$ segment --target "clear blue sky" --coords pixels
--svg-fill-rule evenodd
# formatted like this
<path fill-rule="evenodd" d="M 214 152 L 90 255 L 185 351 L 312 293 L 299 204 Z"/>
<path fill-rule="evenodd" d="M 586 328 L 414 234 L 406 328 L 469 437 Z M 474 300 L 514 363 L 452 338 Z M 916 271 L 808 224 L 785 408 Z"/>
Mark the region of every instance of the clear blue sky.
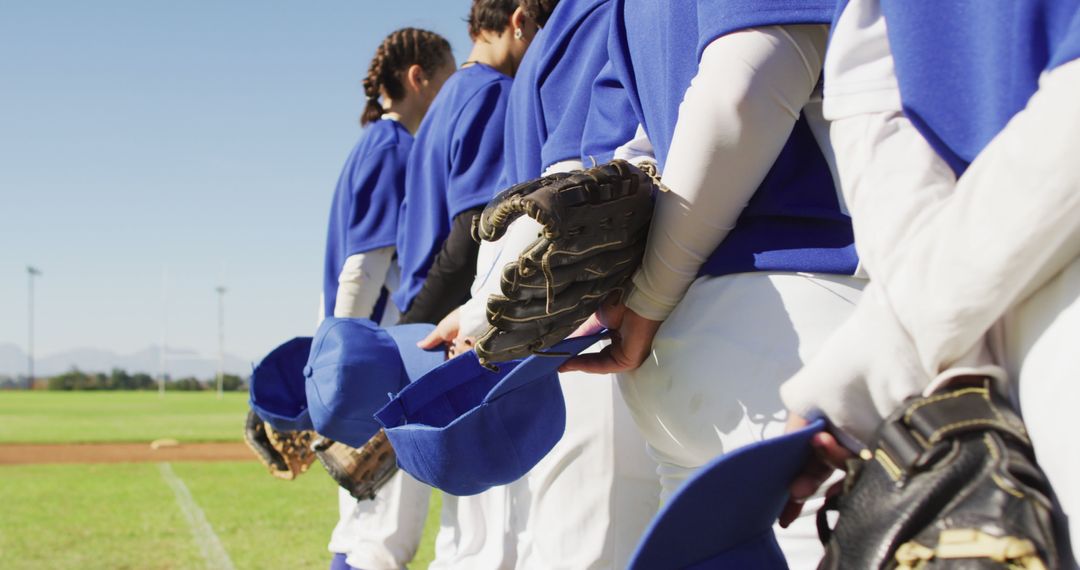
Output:
<path fill-rule="evenodd" d="M 359 133 L 357 118 L 362 106 L 361 81 L 376 46 L 389 31 L 404 26 L 425 27 L 448 37 L 459 61 L 468 53 L 467 0 L 321 0 L 317 2 L 166 0 L 93 1 L 0 0 L 0 342 L 26 343 L 27 263 L 38 267 L 36 352 L 41 355 L 81 346 L 131 352 L 159 342 L 163 312 L 168 314 L 169 345 L 216 352 L 216 284 L 226 285 L 226 350 L 252 360 L 290 336 L 312 333 L 316 317 L 325 226 L 331 194 L 342 163 Z M 168 268 L 167 304 L 162 302 L 163 269 Z"/>

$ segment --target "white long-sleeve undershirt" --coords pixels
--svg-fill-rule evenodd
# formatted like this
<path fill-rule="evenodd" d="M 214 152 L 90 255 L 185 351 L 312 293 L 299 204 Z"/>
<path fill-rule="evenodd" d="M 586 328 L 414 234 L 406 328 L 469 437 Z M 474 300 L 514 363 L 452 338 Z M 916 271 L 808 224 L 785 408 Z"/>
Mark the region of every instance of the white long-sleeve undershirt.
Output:
<path fill-rule="evenodd" d="M 855 314 L 808 365 L 781 388 L 787 407 L 805 416 L 825 413 L 835 425 L 866 442 L 878 422 L 908 397 L 919 393 L 942 375 L 950 375 L 983 353 L 984 335 L 1011 307 L 1028 296 L 1080 254 L 1080 163 L 1074 156 L 1080 145 L 1080 108 L 1074 102 L 1080 87 L 1080 61 L 1074 61 L 1044 75 L 1038 92 L 979 155 L 952 188 L 915 193 L 914 181 L 908 188 L 872 183 L 891 169 L 898 177 L 904 170 L 903 144 L 917 145 L 910 122 L 889 113 L 843 119 L 834 124 L 834 141 L 847 137 L 840 131 L 850 128 L 853 133 L 875 126 L 880 149 L 858 160 L 874 159 L 863 165 L 865 179 L 844 186 L 855 222 L 857 240 L 869 242 L 871 284 Z M 934 176 L 927 168 L 907 180 Z M 923 155 L 931 148 L 923 141 Z"/>
<path fill-rule="evenodd" d="M 684 96 L 663 176 L 664 185 L 671 189 L 658 195 L 645 258 L 634 278 L 635 287 L 626 305 L 644 318 L 664 320 L 684 295 L 706 259 L 734 227 L 737 219 L 775 162 L 818 84 L 828 29 L 820 24 L 755 28 L 728 34 L 712 42 L 703 52 L 698 73 Z"/>
<path fill-rule="evenodd" d="M 614 151 L 613 159 L 624 160 L 639 167 L 646 163 L 656 164 L 654 148 L 649 138 L 642 125 L 639 124 L 636 129 L 632 138 Z"/>
<path fill-rule="evenodd" d="M 388 284 L 395 249 L 393 245 L 348 256 L 338 277 L 338 285 L 333 316 L 341 318 L 369 318 L 379 298 L 382 288 Z"/>
<path fill-rule="evenodd" d="M 1011 306 L 1034 291 L 1080 253 L 1080 162 L 1075 159 L 1080 143 L 1080 108 L 1075 101 L 1080 90 L 1080 60 L 1048 73 L 1027 105 L 983 151 L 959 180 L 955 192 L 915 230 L 894 262 L 897 277 L 885 283 L 885 288 L 905 327 L 919 334 L 914 337 L 926 370 L 936 373 L 963 354 Z"/>

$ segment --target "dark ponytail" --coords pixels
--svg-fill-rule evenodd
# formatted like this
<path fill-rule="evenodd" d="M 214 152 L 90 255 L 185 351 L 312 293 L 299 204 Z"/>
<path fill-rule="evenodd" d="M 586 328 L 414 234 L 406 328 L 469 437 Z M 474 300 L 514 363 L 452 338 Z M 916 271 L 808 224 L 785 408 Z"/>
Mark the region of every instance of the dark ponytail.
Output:
<path fill-rule="evenodd" d="M 525 15 L 534 21 L 538 26 L 543 27 L 558 4 L 559 0 L 520 0 L 520 5 Z"/>
<path fill-rule="evenodd" d="M 427 74 L 432 75 L 442 66 L 452 61 L 452 54 L 450 45 L 446 39 L 436 33 L 415 28 L 403 28 L 391 33 L 376 50 L 363 85 L 366 102 L 360 121 L 362 125 L 366 125 L 380 118 L 384 111 L 379 99 L 383 93 L 391 99 L 399 99 L 405 95 L 401 74 L 413 65 L 419 65 Z"/>

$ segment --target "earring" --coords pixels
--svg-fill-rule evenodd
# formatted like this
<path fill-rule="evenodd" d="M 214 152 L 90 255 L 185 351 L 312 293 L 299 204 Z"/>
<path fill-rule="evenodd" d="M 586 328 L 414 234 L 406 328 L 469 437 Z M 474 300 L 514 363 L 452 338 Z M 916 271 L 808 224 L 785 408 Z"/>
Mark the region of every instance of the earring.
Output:
<path fill-rule="evenodd" d="M 520 40 L 523 38 L 523 33 L 521 28 L 515 28 L 515 30 L 514 35 L 515 39 Z"/>

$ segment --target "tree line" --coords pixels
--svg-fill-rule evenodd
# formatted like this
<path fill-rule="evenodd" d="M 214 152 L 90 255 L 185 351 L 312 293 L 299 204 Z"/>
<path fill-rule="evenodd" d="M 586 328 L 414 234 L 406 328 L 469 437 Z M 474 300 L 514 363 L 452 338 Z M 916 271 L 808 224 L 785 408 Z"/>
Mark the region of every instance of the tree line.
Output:
<path fill-rule="evenodd" d="M 158 390 L 158 380 L 145 373 L 130 373 L 121 369 L 114 369 L 109 373 L 90 373 L 74 369 L 67 372 L 45 379 L 44 386 L 47 390 L 67 391 L 82 390 Z M 192 377 L 173 379 L 166 376 L 165 389 L 169 391 L 199 391 L 216 389 L 216 379 L 202 380 Z M 246 380 L 236 375 L 226 374 L 222 378 L 223 391 L 247 391 Z"/>

